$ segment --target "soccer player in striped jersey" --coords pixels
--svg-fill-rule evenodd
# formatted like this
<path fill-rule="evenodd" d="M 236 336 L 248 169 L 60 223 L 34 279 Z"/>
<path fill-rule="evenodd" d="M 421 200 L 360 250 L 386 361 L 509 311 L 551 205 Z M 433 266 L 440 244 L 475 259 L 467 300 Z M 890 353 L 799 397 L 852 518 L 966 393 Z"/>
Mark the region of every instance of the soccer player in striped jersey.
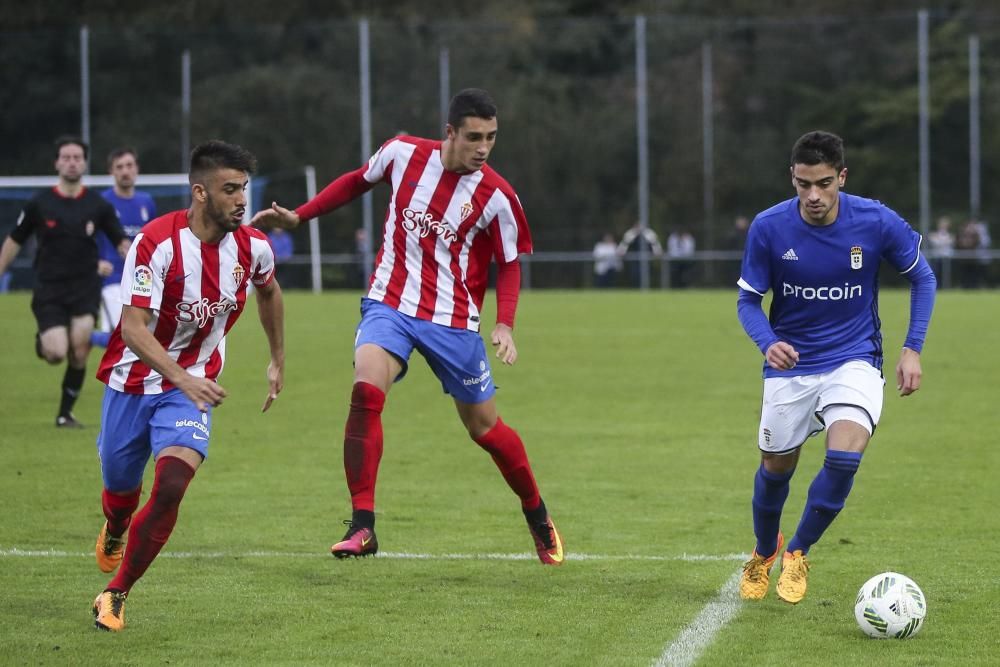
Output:
<path fill-rule="evenodd" d="M 269 345 L 268 393 L 262 409 L 266 412 L 283 387 L 284 354 L 283 299 L 274 275 L 274 258 L 265 234 L 242 223 L 246 206 L 245 188 L 256 165 L 255 157 L 242 147 L 211 140 L 193 149 L 190 168 L 192 207 L 164 215 L 145 225 L 126 256 L 122 286 L 123 315 L 112 336 L 97 375 L 106 385 L 98 444 L 104 487 L 102 501 L 105 518 L 94 549 L 99 569 L 109 573 L 122 566 L 93 604 L 96 628 L 118 631 L 124 628 L 124 602 L 131 588 L 148 568 L 172 533 L 186 488 L 208 453 L 213 407 L 220 406 L 228 393 L 216 382 L 224 362 L 226 335 L 243 311 L 250 291 L 256 290 L 258 315 Z M 150 497 L 137 515 L 144 468 L 151 455 L 156 461 Z"/>
<path fill-rule="evenodd" d="M 791 153 L 791 179 L 797 195 L 760 213 L 750 226 L 739 282 L 738 316 L 746 332 L 765 356 L 763 402 L 758 437 L 762 460 L 755 476 L 752 509 L 756 546 L 743 572 L 739 590 L 744 599 L 758 600 L 766 597 L 771 567 L 781 554 L 781 572 L 776 586 L 779 598 L 793 605 L 805 597 L 809 567 L 807 554 L 843 508 L 864 451 L 879 421 L 883 400 L 883 347 L 878 310 L 878 271 L 883 258 L 912 284 L 909 327 L 895 371 L 897 389 L 904 398 L 919 389 L 922 380 L 920 357 L 933 306 L 936 278 L 920 251 L 921 237 L 901 217 L 880 202 L 841 192 L 847 177 L 842 139 L 828 132 L 813 131 L 799 138 Z M 778 525 L 803 442 L 823 430 L 827 430 L 825 463 L 812 482 L 798 528 L 786 547 Z M 761 308 L 762 298 L 768 290 L 774 290 L 768 318 Z"/>
<path fill-rule="evenodd" d="M 486 164 L 497 135 L 497 108 L 486 90 L 465 89 L 452 98 L 444 141 L 400 135 L 384 143 L 363 167 L 338 177 L 313 199 L 293 211 L 276 205 L 255 215 L 254 225 L 292 227 L 350 202 L 383 181 L 393 188 L 381 242 L 354 343 L 354 382 L 344 441 L 344 466 L 354 511 L 344 538 L 330 548 L 338 558 L 376 554 L 378 546 L 374 531 L 376 478 L 383 447 L 381 415 L 389 388 L 405 375 L 414 348 L 423 356 L 456 406 L 460 418 L 472 439 L 490 454 L 509 486 L 518 495 L 541 563 L 560 566 L 564 559 L 562 540 L 548 514 L 519 435 L 499 418 L 495 402 L 495 387 L 483 340 L 479 334 L 481 311 L 491 260 L 497 260 L 497 318 L 490 338 L 502 363 L 510 365 L 518 358 L 512 333 L 520 284 L 519 254 L 531 252 L 530 232 L 518 198 L 509 184 Z"/>

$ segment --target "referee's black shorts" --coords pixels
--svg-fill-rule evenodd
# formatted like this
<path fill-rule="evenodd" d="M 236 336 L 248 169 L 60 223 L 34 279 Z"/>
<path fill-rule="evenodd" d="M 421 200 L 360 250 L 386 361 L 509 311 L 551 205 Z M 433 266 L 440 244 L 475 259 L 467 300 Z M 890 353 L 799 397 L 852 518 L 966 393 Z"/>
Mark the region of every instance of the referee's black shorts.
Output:
<path fill-rule="evenodd" d="M 93 280 L 79 279 L 71 281 L 40 282 L 35 285 L 31 305 L 40 333 L 57 326 L 69 326 L 71 318 L 90 314 L 96 318 L 101 302 L 102 279 L 95 273 Z"/>

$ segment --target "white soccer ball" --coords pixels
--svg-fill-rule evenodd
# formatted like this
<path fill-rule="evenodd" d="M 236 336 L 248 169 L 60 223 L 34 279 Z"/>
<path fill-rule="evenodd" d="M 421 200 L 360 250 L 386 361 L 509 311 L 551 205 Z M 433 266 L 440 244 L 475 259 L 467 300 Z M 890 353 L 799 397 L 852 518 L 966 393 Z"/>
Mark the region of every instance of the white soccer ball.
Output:
<path fill-rule="evenodd" d="M 895 572 L 884 572 L 869 579 L 860 589 L 855 606 L 855 615 L 858 625 L 864 633 L 873 638 L 895 638 L 902 639 L 916 635 L 922 626 L 926 615 L 927 607 L 924 594 L 914 581 L 906 576 Z"/>

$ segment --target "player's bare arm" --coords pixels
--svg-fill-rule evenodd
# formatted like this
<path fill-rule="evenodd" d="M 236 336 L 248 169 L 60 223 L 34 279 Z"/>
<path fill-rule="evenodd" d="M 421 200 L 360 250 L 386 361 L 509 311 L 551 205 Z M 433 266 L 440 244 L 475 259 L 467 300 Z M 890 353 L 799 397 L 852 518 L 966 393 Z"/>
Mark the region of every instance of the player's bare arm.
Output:
<path fill-rule="evenodd" d="M 252 227 L 267 229 L 278 227 L 289 229 L 293 229 L 299 225 L 301 221 L 298 215 L 295 211 L 282 207 L 273 201 L 271 207 L 260 211 L 253 216 L 251 223 Z"/>
<path fill-rule="evenodd" d="M 121 325 L 123 341 L 146 365 L 155 370 L 185 394 L 196 406 L 200 411 L 205 412 L 210 407 L 220 405 L 227 394 L 225 390 L 214 381 L 193 376 L 171 358 L 149 330 L 148 325 L 152 318 L 152 310 L 126 305 L 122 309 Z"/>
<path fill-rule="evenodd" d="M 285 357 L 284 350 L 284 312 L 282 292 L 276 280 L 271 280 L 268 284 L 256 290 L 259 317 L 268 341 L 270 350 L 270 359 L 267 369 L 268 393 L 262 408 L 262 412 L 266 412 L 283 388 L 283 378 Z"/>
<path fill-rule="evenodd" d="M 117 249 L 118 254 L 123 258 L 125 258 L 131 246 L 132 239 L 126 237 L 118 244 Z"/>
<path fill-rule="evenodd" d="M 496 357 L 502 361 L 505 365 L 512 365 L 516 362 L 517 356 L 517 351 L 514 343 L 512 328 L 506 324 L 501 323 L 497 323 L 491 335 L 491 342 L 493 346 L 497 348 Z"/>
<path fill-rule="evenodd" d="M 778 341 L 770 346 L 767 351 L 766 356 L 767 363 L 776 370 L 791 370 L 798 363 L 799 355 L 792 345 L 783 341 Z"/>
<path fill-rule="evenodd" d="M 112 263 L 108 261 L 103 259 L 99 259 L 98 262 L 97 273 L 102 277 L 110 276 L 114 269 Z"/>
<path fill-rule="evenodd" d="M 915 392 L 920 388 L 922 373 L 919 353 L 911 349 L 904 347 L 901 352 L 900 358 L 896 368 L 897 389 L 899 390 L 901 396 L 907 396 Z"/>

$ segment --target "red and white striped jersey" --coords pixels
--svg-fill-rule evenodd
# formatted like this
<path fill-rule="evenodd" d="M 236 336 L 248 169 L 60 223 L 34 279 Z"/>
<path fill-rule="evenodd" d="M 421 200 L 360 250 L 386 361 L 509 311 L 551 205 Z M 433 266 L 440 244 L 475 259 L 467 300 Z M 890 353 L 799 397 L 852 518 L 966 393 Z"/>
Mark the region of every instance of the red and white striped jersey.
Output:
<path fill-rule="evenodd" d="M 135 239 L 125 261 L 121 289 L 122 304 L 153 310 L 149 330 L 172 358 L 191 375 L 215 380 L 221 372 L 225 355 L 225 336 L 242 312 L 252 284 L 259 286 L 267 285 L 274 278 L 274 258 L 266 235 L 246 225 L 227 235 L 217 244 L 202 243 L 189 228 L 186 209 L 167 214 L 148 223 Z M 114 389 L 131 394 L 158 394 L 173 388 L 172 384 L 140 360 L 123 342 L 120 323 L 113 332 L 96 377 Z"/>
<path fill-rule="evenodd" d="M 491 258 L 500 263 L 514 262 L 520 253 L 531 253 L 531 237 L 521 205 L 512 187 L 488 165 L 473 173 L 463 174 L 445 170 L 441 160 L 441 142 L 408 136 L 400 136 L 387 141 L 369 161 L 362 175 L 370 183 L 385 181 L 392 186 L 392 194 L 386 216 L 382 241 L 367 297 L 383 302 L 405 314 L 447 326 L 478 331 Z"/>

